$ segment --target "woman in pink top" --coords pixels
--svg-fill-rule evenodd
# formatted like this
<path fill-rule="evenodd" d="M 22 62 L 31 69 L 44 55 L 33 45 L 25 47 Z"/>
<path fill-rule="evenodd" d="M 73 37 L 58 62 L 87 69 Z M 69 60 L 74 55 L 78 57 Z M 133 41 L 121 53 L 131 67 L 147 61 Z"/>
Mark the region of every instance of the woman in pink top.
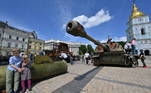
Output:
<path fill-rule="evenodd" d="M 133 55 L 136 54 L 136 39 L 134 37 L 133 40 L 131 42 L 132 53 Z"/>

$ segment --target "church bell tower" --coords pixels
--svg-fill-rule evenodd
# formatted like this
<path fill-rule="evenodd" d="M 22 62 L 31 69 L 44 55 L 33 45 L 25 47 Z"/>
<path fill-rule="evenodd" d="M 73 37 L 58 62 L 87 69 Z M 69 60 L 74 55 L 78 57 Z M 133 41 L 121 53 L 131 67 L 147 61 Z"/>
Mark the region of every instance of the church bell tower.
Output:
<path fill-rule="evenodd" d="M 130 16 L 129 19 L 128 23 L 128 27 L 126 31 L 127 36 L 127 40 L 130 41 L 134 38 L 136 39 L 137 43 L 136 47 L 138 51 L 141 49 L 145 50 L 147 52 L 151 52 L 151 25 L 150 16 L 145 14 L 139 10 L 137 6 L 136 5 L 135 0 L 133 0 L 132 11 Z"/>

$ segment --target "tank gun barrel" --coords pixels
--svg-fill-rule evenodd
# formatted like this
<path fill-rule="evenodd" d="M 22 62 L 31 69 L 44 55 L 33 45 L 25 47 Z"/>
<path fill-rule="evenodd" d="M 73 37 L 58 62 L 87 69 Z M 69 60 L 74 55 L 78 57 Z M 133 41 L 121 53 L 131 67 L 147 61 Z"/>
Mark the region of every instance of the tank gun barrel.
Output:
<path fill-rule="evenodd" d="M 102 45 L 99 41 L 94 39 L 85 32 L 84 28 L 79 22 L 75 21 L 72 21 L 68 22 L 68 23 L 66 27 L 66 29 L 67 33 L 68 33 L 74 36 L 79 36 L 87 39 L 91 41 L 95 44 L 98 45 Z"/>

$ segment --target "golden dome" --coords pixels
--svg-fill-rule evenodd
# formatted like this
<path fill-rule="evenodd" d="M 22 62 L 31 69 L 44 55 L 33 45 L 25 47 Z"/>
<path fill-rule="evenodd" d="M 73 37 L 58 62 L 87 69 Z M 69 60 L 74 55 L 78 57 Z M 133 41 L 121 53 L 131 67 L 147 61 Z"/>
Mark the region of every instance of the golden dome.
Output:
<path fill-rule="evenodd" d="M 136 18 L 140 16 L 144 16 L 144 13 L 139 11 L 135 4 L 134 3 L 133 8 L 131 18 Z"/>

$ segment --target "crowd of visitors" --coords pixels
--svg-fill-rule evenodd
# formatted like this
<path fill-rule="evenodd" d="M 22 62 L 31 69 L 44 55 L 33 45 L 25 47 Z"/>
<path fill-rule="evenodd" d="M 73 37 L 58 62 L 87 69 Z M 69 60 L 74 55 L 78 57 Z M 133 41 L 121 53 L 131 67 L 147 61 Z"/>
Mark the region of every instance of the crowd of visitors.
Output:
<path fill-rule="evenodd" d="M 146 68 L 147 68 L 146 64 L 144 60 L 145 58 L 145 54 L 143 49 L 139 50 L 141 51 L 137 51 L 136 48 L 136 40 L 134 37 L 134 39 L 128 42 L 127 41 L 124 47 L 126 53 L 129 54 L 135 55 L 139 55 L 139 56 L 140 59 L 143 64 L 143 67 Z M 139 52 L 139 54 L 137 53 Z"/>
<path fill-rule="evenodd" d="M 134 39 L 128 42 L 127 41 L 124 47 L 126 53 L 128 54 L 132 54 L 133 55 L 137 54 L 136 45 L 136 39 L 134 37 Z"/>

